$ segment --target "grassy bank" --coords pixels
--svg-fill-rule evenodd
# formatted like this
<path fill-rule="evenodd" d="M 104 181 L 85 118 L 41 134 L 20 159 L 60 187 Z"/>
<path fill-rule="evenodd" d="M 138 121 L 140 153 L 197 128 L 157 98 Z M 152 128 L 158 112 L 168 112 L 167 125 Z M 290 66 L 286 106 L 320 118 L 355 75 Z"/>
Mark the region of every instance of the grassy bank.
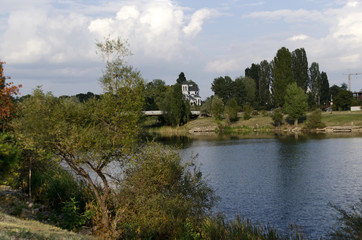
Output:
<path fill-rule="evenodd" d="M 272 131 L 276 128 L 273 124 L 272 118 L 268 115 L 260 115 L 252 116 L 249 120 L 244 120 L 241 113 L 238 121 L 231 123 L 227 123 L 225 119 L 218 123 L 213 117 L 200 117 L 191 121 L 184 125 L 179 127 L 161 126 L 154 125 L 148 128 L 148 132 L 157 133 L 165 136 L 180 135 L 186 135 L 192 132 L 215 132 L 221 126 L 226 127 L 226 131 L 239 132 L 267 132 Z M 322 115 L 322 121 L 327 127 L 338 126 L 362 126 L 362 112 L 324 112 Z M 283 129 L 293 128 L 292 122 L 288 123 L 285 119 L 280 128 Z M 299 124 L 299 128 L 303 128 L 305 124 L 305 118 Z"/>
<path fill-rule="evenodd" d="M 75 233 L 64 230 L 57 227 L 42 223 L 37 221 L 31 220 L 26 220 L 14 217 L 1 212 L 0 213 L 0 240 L 15 239 L 28 239 L 41 240 L 45 239 L 64 240 L 64 239 L 71 240 L 87 240 L 94 239 L 93 237 L 80 235 Z"/>
<path fill-rule="evenodd" d="M 348 112 L 334 112 L 330 113 L 326 112 L 322 114 L 322 120 L 326 125 L 327 126 L 362 126 L 362 112 L 352 112 L 346 111 Z"/>

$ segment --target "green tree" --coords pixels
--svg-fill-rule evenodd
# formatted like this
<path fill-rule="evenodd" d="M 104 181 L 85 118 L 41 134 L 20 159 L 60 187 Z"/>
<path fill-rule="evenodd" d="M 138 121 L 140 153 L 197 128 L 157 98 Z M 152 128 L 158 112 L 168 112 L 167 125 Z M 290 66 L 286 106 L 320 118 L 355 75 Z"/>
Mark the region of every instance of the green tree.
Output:
<path fill-rule="evenodd" d="M 246 91 L 245 86 L 244 77 L 240 76 L 235 79 L 233 86 L 233 94 L 232 94 L 234 99 L 236 100 L 238 105 L 241 106 L 246 102 Z"/>
<path fill-rule="evenodd" d="M 246 68 L 245 71 L 245 77 L 248 77 L 254 80 L 255 84 L 255 98 L 258 100 L 260 97 L 260 92 L 261 88 L 260 83 L 260 70 L 261 66 L 259 64 L 255 64 L 253 63 L 250 68 Z"/>
<path fill-rule="evenodd" d="M 292 52 L 292 66 L 294 79 L 296 80 L 298 86 L 302 88 L 305 92 L 307 91 L 309 78 L 308 71 L 308 63 L 307 56 L 306 52 L 304 48 L 299 48 L 301 49 L 297 49 Z"/>
<path fill-rule="evenodd" d="M 340 90 L 337 95 L 337 96 L 334 97 L 334 103 L 337 109 L 345 110 L 349 110 L 351 106 L 353 100 L 353 96 L 352 92 L 351 92 L 347 90 Z"/>
<path fill-rule="evenodd" d="M 212 99 L 212 113 L 216 120 L 221 120 L 223 112 L 224 112 L 224 104 L 221 98 L 216 95 L 214 95 Z"/>
<path fill-rule="evenodd" d="M 76 94 L 75 97 L 82 103 L 83 103 L 93 98 L 100 98 L 100 96 L 95 94 L 91 92 L 87 92 L 85 95 L 84 93 Z"/>
<path fill-rule="evenodd" d="M 176 80 L 177 85 L 178 84 L 182 84 L 187 82 L 185 75 L 183 72 L 181 72 Z"/>
<path fill-rule="evenodd" d="M 325 72 L 322 72 L 321 75 L 321 82 L 320 99 L 321 103 L 326 105 L 327 104 L 328 104 L 330 100 L 329 83 L 327 75 Z"/>
<path fill-rule="evenodd" d="M 272 89 L 274 104 L 279 107 L 284 105 L 285 96 L 286 94 L 286 90 L 287 86 L 295 81 L 293 75 L 292 62 L 292 58 L 291 54 L 287 48 L 283 47 L 279 49 L 273 61 L 273 75 L 274 77 L 272 85 Z"/>
<path fill-rule="evenodd" d="M 320 99 L 321 81 L 321 75 L 319 69 L 319 64 L 315 62 L 313 62 L 309 70 L 310 74 L 310 81 L 309 86 L 311 93 L 312 97 L 314 100 L 316 104 L 320 104 Z"/>
<path fill-rule="evenodd" d="M 186 123 L 189 119 L 191 113 L 190 110 L 190 105 L 187 100 L 186 102 L 182 93 L 182 91 L 181 84 L 176 83 L 178 84 L 173 85 L 167 92 L 163 101 L 161 105 L 161 109 L 163 112 L 163 116 L 167 124 L 169 124 L 173 126 L 173 127 L 178 126 L 179 126 Z"/>
<path fill-rule="evenodd" d="M 202 115 L 204 115 L 211 116 L 212 114 L 212 98 L 210 97 L 208 97 L 204 103 L 202 105 L 200 111 Z"/>
<path fill-rule="evenodd" d="M 256 97 L 256 85 L 255 81 L 251 78 L 247 77 L 244 78 L 245 92 L 246 94 L 245 99 L 246 103 L 250 105 L 254 105 Z"/>
<path fill-rule="evenodd" d="M 286 90 L 285 101 L 284 110 L 288 115 L 290 119 L 294 120 L 294 124 L 297 128 L 298 124 L 298 119 L 305 115 L 305 113 L 308 107 L 308 102 L 307 104 L 308 97 L 304 92 L 303 88 L 298 87 L 296 83 L 295 82 L 293 83 L 288 85 Z"/>
<path fill-rule="evenodd" d="M 238 105 L 235 99 L 233 98 L 226 103 L 224 113 L 225 116 L 228 121 L 233 122 L 237 121 L 238 118 L 237 115 L 238 112 L 240 107 Z"/>
<path fill-rule="evenodd" d="M 83 104 L 70 98 L 56 98 L 49 93 L 45 94 L 39 89 L 34 90 L 33 96 L 21 103 L 21 117 L 13 124 L 21 141 L 32 145 L 34 149 L 40 150 L 51 153 L 54 157 L 64 161 L 78 175 L 87 181 L 95 197 L 99 215 L 101 228 L 98 230 L 108 233 L 111 225 L 113 204 L 111 200 L 112 190 L 105 171 L 112 163 L 121 167 L 128 159 L 129 154 L 134 150 L 139 129 L 139 121 L 142 114 L 141 110 L 144 102 L 143 96 L 144 84 L 139 72 L 135 71 L 129 66 L 124 65 L 124 56 L 128 51 L 125 45 L 118 39 L 113 40 L 108 38 L 102 43 L 97 44 L 98 49 L 106 61 L 106 67 L 104 75 L 100 80 L 105 92 L 99 100 L 93 99 Z"/>
<path fill-rule="evenodd" d="M 224 76 L 226 77 L 221 77 L 215 78 L 212 84 L 211 88 L 215 95 L 218 95 L 223 101 L 225 103 L 230 99 L 233 97 L 233 93 L 234 91 L 233 86 L 234 88 L 234 83 L 232 79 L 228 76 Z"/>
<path fill-rule="evenodd" d="M 13 139 L 9 136 L 3 133 L 0 133 L 0 184 L 5 180 L 4 178 L 8 175 L 10 171 L 14 168 L 18 161 L 20 156 L 21 151 L 19 149 L 15 144 Z"/>
<path fill-rule="evenodd" d="M 259 105 L 263 107 L 263 106 L 268 108 L 271 104 L 270 87 L 272 80 L 272 68 L 271 64 L 269 64 L 267 60 L 263 60 L 260 64 L 259 81 L 258 99 Z"/>
<path fill-rule="evenodd" d="M 149 110 L 159 110 L 163 99 L 164 99 L 168 88 L 163 80 L 158 79 L 154 79 L 154 80 L 146 84 L 145 89 L 145 104 L 143 109 L 146 111 Z"/>

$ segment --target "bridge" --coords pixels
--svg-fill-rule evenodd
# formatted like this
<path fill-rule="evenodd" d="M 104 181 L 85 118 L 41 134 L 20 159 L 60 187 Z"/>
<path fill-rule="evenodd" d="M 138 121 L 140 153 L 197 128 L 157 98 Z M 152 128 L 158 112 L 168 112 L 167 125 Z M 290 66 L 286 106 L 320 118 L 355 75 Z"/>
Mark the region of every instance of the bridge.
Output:
<path fill-rule="evenodd" d="M 159 116 L 163 115 L 163 111 L 159 110 L 154 110 L 152 111 L 141 111 L 147 116 Z M 200 115 L 200 111 L 191 111 L 191 115 L 195 116 L 199 116 Z"/>

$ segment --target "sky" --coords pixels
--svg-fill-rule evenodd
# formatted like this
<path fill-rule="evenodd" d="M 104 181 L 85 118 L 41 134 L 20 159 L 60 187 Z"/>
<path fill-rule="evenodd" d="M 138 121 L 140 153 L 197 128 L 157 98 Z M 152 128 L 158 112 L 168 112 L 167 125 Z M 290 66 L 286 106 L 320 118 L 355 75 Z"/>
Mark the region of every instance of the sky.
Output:
<path fill-rule="evenodd" d="M 105 64 L 96 52 L 96 43 L 102 41 L 107 37 L 118 38 L 127 43 L 132 54 L 127 59 L 127 63 L 140 71 L 145 80 L 161 79 L 170 85 L 175 83 L 179 73 L 184 72 L 187 79 L 198 83 L 202 99 L 212 95 L 211 84 L 218 76 L 229 76 L 233 79 L 244 75 L 245 68 L 250 67 L 252 63 L 259 63 L 263 60 L 271 61 L 282 46 L 288 48 L 291 52 L 298 48 L 305 48 L 310 66 L 313 61 L 319 63 L 320 70 L 327 73 L 330 85 L 348 83 L 348 73 L 362 73 L 362 0 L 302 0 L 296 1 L 282 0 L 180 0 L 0 0 L 0 60 L 5 61 L 4 72 L 16 84 L 22 84 L 21 95 L 27 95 L 38 85 L 57 96 L 90 92 L 103 93 L 99 81 L 103 73 Z M 362 87 L 362 75 L 351 75 L 352 91 L 359 91 Z"/>

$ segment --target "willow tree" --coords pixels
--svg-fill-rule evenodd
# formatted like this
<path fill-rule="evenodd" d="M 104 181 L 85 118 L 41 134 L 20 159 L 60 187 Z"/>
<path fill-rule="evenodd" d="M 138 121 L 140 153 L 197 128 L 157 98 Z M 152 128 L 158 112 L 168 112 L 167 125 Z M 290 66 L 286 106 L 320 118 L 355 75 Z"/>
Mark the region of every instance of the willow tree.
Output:
<path fill-rule="evenodd" d="M 28 144 L 33 145 L 33 149 L 45 151 L 64 162 L 79 176 L 86 180 L 95 196 L 97 208 L 100 219 L 100 232 L 110 232 L 111 222 L 114 215 L 114 204 L 111 200 L 112 192 L 110 181 L 114 176 L 107 174 L 108 170 L 115 164 L 121 168 L 126 162 L 134 147 L 137 134 L 143 101 L 143 80 L 139 72 L 135 71 L 129 66 L 125 65 L 124 57 L 128 54 L 128 50 L 124 43 L 119 40 L 105 39 L 105 41 L 96 44 L 106 63 L 104 74 L 100 81 L 104 89 L 104 93 L 99 100 L 95 98 L 84 103 L 80 103 L 72 99 L 55 98 L 51 93 L 45 93 L 40 89 L 36 89 L 30 98 L 24 101 L 21 106 L 21 117 L 14 124 L 18 137 Z"/>

